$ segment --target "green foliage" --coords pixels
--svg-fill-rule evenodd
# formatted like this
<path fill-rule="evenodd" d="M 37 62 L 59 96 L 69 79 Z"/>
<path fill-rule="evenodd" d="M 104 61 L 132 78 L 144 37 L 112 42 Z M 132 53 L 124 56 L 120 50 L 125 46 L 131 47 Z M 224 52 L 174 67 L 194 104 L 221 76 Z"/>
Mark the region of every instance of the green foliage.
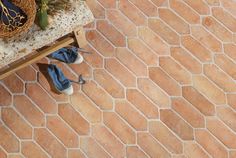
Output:
<path fill-rule="evenodd" d="M 48 25 L 48 15 L 55 15 L 61 11 L 65 11 L 70 9 L 72 6 L 71 0 L 35 0 L 38 7 L 37 14 L 37 20 L 40 27 L 44 30 Z M 86 0 L 82 0 L 80 1 L 84 1 Z"/>
<path fill-rule="evenodd" d="M 47 12 L 48 8 L 48 0 L 38 0 L 36 1 L 38 5 L 37 17 L 38 23 L 41 29 L 45 30 L 48 25 L 48 16 Z"/>

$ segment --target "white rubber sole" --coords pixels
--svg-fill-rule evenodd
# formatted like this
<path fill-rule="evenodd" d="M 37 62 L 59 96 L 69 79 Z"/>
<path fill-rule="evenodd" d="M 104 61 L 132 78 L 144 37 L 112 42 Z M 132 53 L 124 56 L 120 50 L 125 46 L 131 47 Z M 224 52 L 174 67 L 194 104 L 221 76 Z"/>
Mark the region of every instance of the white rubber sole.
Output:
<path fill-rule="evenodd" d="M 70 87 L 62 91 L 59 91 L 62 93 L 66 95 L 72 95 L 74 91 L 73 88 L 72 84 Z"/>
<path fill-rule="evenodd" d="M 81 64 L 84 60 L 83 56 L 79 53 L 78 54 L 78 55 L 74 63 L 72 64 Z"/>

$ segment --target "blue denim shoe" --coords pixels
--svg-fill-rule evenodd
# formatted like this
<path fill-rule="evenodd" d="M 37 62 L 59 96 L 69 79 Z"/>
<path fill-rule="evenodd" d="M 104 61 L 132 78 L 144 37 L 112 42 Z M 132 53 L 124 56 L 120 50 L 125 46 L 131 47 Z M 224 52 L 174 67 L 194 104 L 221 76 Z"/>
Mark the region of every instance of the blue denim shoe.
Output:
<path fill-rule="evenodd" d="M 73 47 L 67 48 L 62 48 L 48 56 L 51 58 L 53 58 L 63 62 L 71 64 L 70 63 L 78 64 L 82 63 L 84 59 L 82 58 L 84 57 L 77 52 L 79 51 L 77 47 L 71 46 Z"/>
<path fill-rule="evenodd" d="M 60 92 L 67 95 L 72 95 L 73 93 L 73 87 L 70 80 L 66 78 L 62 72 L 56 65 L 52 64 L 50 64 L 47 69 L 49 75 L 53 83 L 55 88 Z"/>

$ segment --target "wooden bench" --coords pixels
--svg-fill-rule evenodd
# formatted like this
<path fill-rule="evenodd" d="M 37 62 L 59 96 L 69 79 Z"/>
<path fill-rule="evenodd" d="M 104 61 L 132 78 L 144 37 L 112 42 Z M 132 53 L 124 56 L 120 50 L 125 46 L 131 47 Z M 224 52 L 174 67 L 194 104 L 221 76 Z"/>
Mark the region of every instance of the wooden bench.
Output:
<path fill-rule="evenodd" d="M 14 62 L 9 65 L 9 67 L 5 68 L 2 71 L 0 68 L 0 80 L 10 75 L 18 70 L 23 68 L 34 63 L 43 58 L 54 52 L 59 49 L 67 46 L 71 44 L 76 42 L 77 43 L 79 47 L 83 48 L 87 43 L 86 36 L 85 38 L 85 33 L 83 29 L 83 27 L 79 27 L 73 31 L 74 32 L 69 35 L 65 36 L 65 38 L 60 39 L 56 41 L 55 42 L 55 43 L 48 47 L 42 49 L 38 49 L 36 52 L 22 60 Z"/>

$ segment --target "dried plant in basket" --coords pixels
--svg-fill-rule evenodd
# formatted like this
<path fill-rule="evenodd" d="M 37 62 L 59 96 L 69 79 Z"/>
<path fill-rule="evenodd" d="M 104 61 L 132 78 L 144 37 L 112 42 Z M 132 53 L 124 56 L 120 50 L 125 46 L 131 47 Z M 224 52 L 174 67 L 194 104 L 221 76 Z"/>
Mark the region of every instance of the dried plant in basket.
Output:
<path fill-rule="evenodd" d="M 65 11 L 69 10 L 72 6 L 71 0 L 49 0 L 48 5 L 48 14 L 50 15 L 54 15 L 60 12 L 61 11 Z"/>
<path fill-rule="evenodd" d="M 42 30 L 45 30 L 49 24 L 49 19 L 48 15 L 54 16 L 55 15 L 62 11 L 65 11 L 71 8 L 72 6 L 72 0 L 36 0 L 37 6 L 38 6 L 37 15 L 37 22 Z"/>

